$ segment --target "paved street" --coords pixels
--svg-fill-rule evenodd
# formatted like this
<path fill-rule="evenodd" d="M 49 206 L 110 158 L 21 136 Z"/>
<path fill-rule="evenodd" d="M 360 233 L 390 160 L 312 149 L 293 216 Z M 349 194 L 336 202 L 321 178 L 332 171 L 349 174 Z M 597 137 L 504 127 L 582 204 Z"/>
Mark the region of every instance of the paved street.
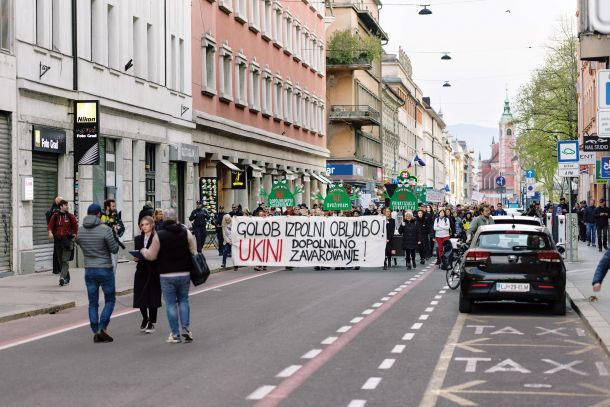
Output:
<path fill-rule="evenodd" d="M 605 353 L 578 316 L 570 309 L 565 317 L 552 316 L 547 306 L 506 304 L 476 306 L 473 313 L 466 316 L 457 314 L 458 293 L 445 288 L 444 273 L 427 264 L 424 269 L 406 272 L 404 268 L 347 270 L 277 269 L 258 273 L 247 270 L 214 273 L 206 285 L 191 290 L 191 318 L 195 341 L 191 344 L 166 344 L 167 321 L 162 308 L 156 333 L 149 335 L 139 333 L 140 313 L 130 308 L 131 296 L 121 296 L 109 329 L 116 342 L 109 344 L 94 344 L 87 323 L 86 308 L 79 306 L 54 314 L 0 323 L 0 365 L 11 367 L 0 372 L 0 406 L 165 406 L 276 406 L 462 406 L 606 405 L 610 399 L 610 365 Z"/>

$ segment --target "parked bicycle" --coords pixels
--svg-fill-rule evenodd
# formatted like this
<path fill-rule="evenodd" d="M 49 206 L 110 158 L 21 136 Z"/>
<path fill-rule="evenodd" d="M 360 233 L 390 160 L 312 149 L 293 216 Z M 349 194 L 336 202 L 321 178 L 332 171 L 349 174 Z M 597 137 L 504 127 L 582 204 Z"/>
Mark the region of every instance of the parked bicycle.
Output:
<path fill-rule="evenodd" d="M 458 243 L 457 250 L 453 250 L 446 269 L 446 277 L 447 285 L 453 290 L 457 289 L 460 284 L 460 279 L 462 260 L 465 253 L 468 250 L 469 246 L 467 243 Z"/>

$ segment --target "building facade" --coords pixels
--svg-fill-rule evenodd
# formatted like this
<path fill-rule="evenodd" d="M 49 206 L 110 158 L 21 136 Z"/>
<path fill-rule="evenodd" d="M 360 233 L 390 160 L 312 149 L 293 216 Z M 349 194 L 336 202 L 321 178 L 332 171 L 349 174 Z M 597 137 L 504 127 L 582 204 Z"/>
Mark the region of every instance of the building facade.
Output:
<path fill-rule="evenodd" d="M 330 182 L 325 176 L 325 164 L 328 157 L 325 112 L 326 107 L 325 42 L 324 6 L 322 2 L 290 2 L 263 0 L 194 0 L 192 4 L 193 37 L 198 39 L 192 43 L 193 75 L 193 117 L 196 127 L 193 133 L 193 141 L 199 148 L 198 176 L 202 179 L 216 178 L 219 186 L 218 203 L 227 207 L 234 203 L 253 210 L 263 198 L 261 188 L 269 193 L 275 180 L 287 179 L 293 192 L 298 186 L 297 202 L 312 205 L 316 191 L 324 192 L 326 184 Z M 238 186 L 233 183 L 238 173 L 246 181 Z"/>
<path fill-rule="evenodd" d="M 112 0 L 72 1 L 68 0 L 28 0 L 19 2 L 3 0 L 10 10 L 9 46 L 1 51 L 3 59 L 20 61 L 10 69 L 14 82 L 4 80 L 0 104 L 9 114 L 10 147 L 4 159 L 10 159 L 10 176 L 13 193 L 10 198 L 12 210 L 11 269 L 20 274 L 51 268 L 52 245 L 47 238 L 45 214 L 57 194 L 71 202 L 71 208 L 82 221 L 89 203 L 103 204 L 104 199 L 115 199 L 126 228 L 123 240 L 129 245 L 138 229 L 135 220 L 145 201 L 150 200 L 158 207 L 174 207 L 182 220 L 193 205 L 194 171 L 191 156 L 195 154 L 191 139 L 191 115 L 190 2 L 185 0 L 171 2 Z M 94 165 L 74 165 L 75 101 L 95 100 L 100 105 L 96 115 L 100 125 L 97 158 Z M 33 199 L 21 193 L 22 184 L 33 187 Z"/>
<path fill-rule="evenodd" d="M 328 147 L 330 154 L 327 165 L 331 167 L 341 165 L 353 169 L 352 173 L 339 176 L 330 173 L 331 178 L 335 180 L 343 179 L 348 185 L 358 187 L 365 194 L 377 195 L 383 182 L 382 115 L 381 61 L 379 57 L 336 62 L 332 60 L 334 55 L 329 55 L 330 62 L 326 68 L 327 76 Z M 327 42 L 337 41 L 335 35 L 340 34 L 356 36 L 358 44 L 369 43 L 373 39 L 379 47 L 389 39 L 379 24 L 379 9 L 382 5 L 376 0 L 355 1 L 351 0 L 342 0 L 327 7 L 327 16 L 331 22 L 326 31 Z"/>
<path fill-rule="evenodd" d="M 382 141 L 383 173 L 384 183 L 390 183 L 393 177 L 395 179 L 401 170 L 399 153 L 400 149 L 400 136 L 399 132 L 402 127 L 400 121 L 399 110 L 404 105 L 404 101 L 394 89 L 383 82 L 382 87 Z"/>

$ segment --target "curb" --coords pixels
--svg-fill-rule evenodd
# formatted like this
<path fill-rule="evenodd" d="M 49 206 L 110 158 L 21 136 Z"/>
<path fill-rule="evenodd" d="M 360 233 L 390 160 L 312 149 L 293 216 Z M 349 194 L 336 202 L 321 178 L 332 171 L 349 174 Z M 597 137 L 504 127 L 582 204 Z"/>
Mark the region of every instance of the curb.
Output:
<path fill-rule="evenodd" d="M 48 313 L 52 314 L 66 309 L 75 307 L 76 305 L 75 300 L 70 302 L 58 304 L 31 310 L 25 311 L 10 315 L 0 316 L 0 323 L 2 323 L 15 320 L 34 316 Z"/>
<path fill-rule="evenodd" d="M 0 317 L 0 323 L 31 317 L 33 316 L 51 313 L 55 313 L 66 309 L 76 307 L 76 302 L 74 301 L 69 302 L 46 306 L 41 308 L 29 310 L 13 314 L 5 315 Z M 125 296 L 133 293 L 133 287 L 118 291 L 114 294 L 117 296 Z M 219 268 L 211 270 L 210 274 L 214 274 L 225 270 L 222 268 Z"/>
<path fill-rule="evenodd" d="M 579 289 L 575 287 L 572 283 L 568 282 L 566 288 L 566 293 L 569 301 L 572 307 L 576 312 L 589 330 L 602 347 L 608 357 L 610 357 L 610 325 L 593 306 L 589 303 L 588 299 L 583 296 Z"/>

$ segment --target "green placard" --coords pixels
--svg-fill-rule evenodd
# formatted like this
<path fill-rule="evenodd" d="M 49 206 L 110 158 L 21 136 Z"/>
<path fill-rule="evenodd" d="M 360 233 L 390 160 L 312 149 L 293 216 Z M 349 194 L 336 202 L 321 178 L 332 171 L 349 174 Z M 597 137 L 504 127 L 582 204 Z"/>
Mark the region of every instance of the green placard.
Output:
<path fill-rule="evenodd" d="M 267 194 L 267 203 L 268 207 L 277 207 L 295 207 L 296 203 L 294 195 L 288 188 L 286 179 L 279 181 L 274 181 L 271 191 Z"/>
<path fill-rule="evenodd" d="M 327 196 L 324 198 L 323 207 L 324 210 L 334 210 L 332 211 L 340 210 L 353 210 L 352 201 L 345 188 L 342 184 L 337 185 L 331 184 L 328 189 Z"/>

